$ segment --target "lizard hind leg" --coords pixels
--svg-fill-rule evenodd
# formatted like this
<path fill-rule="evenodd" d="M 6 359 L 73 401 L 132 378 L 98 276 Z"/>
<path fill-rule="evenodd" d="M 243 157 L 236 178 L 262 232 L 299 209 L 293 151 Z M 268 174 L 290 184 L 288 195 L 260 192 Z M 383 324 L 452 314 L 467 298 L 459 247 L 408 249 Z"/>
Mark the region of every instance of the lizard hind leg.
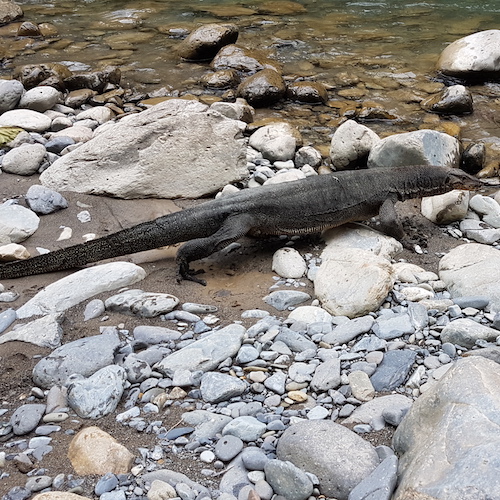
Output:
<path fill-rule="evenodd" d="M 189 268 L 189 263 L 206 257 L 224 248 L 249 232 L 252 227 L 252 220 L 250 216 L 246 214 L 240 214 L 227 218 L 216 232 L 210 236 L 191 240 L 183 244 L 180 248 L 177 253 L 176 261 L 178 266 L 178 282 L 185 280 L 193 281 L 201 284 L 206 285 L 205 281 L 194 276 L 195 272 Z"/>

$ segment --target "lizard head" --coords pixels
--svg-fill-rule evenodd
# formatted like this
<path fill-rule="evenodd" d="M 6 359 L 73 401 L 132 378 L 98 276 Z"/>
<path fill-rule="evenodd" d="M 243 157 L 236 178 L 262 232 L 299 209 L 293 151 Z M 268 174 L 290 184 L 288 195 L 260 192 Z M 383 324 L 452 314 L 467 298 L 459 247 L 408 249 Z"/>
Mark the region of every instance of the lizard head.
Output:
<path fill-rule="evenodd" d="M 459 169 L 450 168 L 448 171 L 448 185 L 455 189 L 473 190 L 484 187 L 485 183 L 473 176 Z"/>

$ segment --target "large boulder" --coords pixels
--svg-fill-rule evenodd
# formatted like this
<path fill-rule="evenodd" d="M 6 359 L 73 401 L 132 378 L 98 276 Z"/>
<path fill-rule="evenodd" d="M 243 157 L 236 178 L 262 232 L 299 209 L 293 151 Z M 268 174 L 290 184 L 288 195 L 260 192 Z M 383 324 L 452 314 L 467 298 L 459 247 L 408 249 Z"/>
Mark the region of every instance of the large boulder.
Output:
<path fill-rule="evenodd" d="M 498 451 L 500 444 L 500 368 L 497 363 L 479 356 L 459 360 L 442 379 L 416 400 L 412 407 L 397 429 L 393 441 L 395 449 L 400 457 L 399 484 L 394 500 L 414 499 L 419 500 L 429 499 L 444 500 L 500 498 L 500 479 L 498 473 L 500 462 Z"/>
<path fill-rule="evenodd" d="M 461 245 L 455 248 L 442 258 L 439 264 L 439 276 L 445 283 L 453 298 L 477 295 L 479 292 L 490 299 L 490 308 L 496 312 L 500 311 L 500 251 L 487 245 L 473 243 Z"/>
<path fill-rule="evenodd" d="M 500 74 L 500 30 L 492 29 L 475 33 L 455 41 L 445 48 L 441 54 L 437 64 L 438 70 L 445 74 L 462 78 L 471 79 L 481 79 L 497 78 Z"/>
<path fill-rule="evenodd" d="M 23 16 L 23 12 L 22 8 L 12 1 L 8 0 L 0 0 L 0 25 L 6 24 L 11 22 Z"/>
<path fill-rule="evenodd" d="M 236 25 L 232 24 L 214 24 L 210 23 L 199 27 L 191 32 L 179 45 L 177 49 L 179 56 L 187 60 L 211 60 L 223 46 L 235 43 L 238 37 L 238 29 Z"/>
<path fill-rule="evenodd" d="M 419 130 L 410 132 L 392 135 L 381 140 L 372 146 L 368 159 L 368 167 L 394 167 L 404 165 L 433 165 L 458 168 L 460 164 L 460 144 L 458 140 L 448 134 L 432 130 Z"/>
<path fill-rule="evenodd" d="M 264 69 L 245 79 L 239 86 L 237 90 L 238 96 L 244 98 L 247 102 L 253 106 L 266 106 L 274 103 L 280 100 L 286 94 L 286 85 L 280 73 L 272 69 Z"/>
<path fill-rule="evenodd" d="M 240 121 L 230 119 L 218 113 L 211 113 L 206 106 L 196 101 L 173 99 L 159 104 L 141 113 L 124 118 L 118 123 L 108 122 L 94 138 L 52 164 L 40 177 L 42 184 L 55 190 L 74 191 L 83 193 L 104 194 L 126 199 L 151 197 L 168 198 L 197 198 L 214 192 L 227 184 L 241 179 L 247 174 L 246 163 L 246 139 L 241 135 L 246 125 Z"/>
<path fill-rule="evenodd" d="M 217 54 L 212 61 L 211 66 L 216 71 L 220 70 L 231 69 L 245 73 L 252 74 L 264 69 L 273 69 L 278 72 L 281 71 L 281 65 L 276 61 L 271 60 L 267 55 L 262 52 L 245 48 L 235 44 L 230 44 L 223 47 Z"/>

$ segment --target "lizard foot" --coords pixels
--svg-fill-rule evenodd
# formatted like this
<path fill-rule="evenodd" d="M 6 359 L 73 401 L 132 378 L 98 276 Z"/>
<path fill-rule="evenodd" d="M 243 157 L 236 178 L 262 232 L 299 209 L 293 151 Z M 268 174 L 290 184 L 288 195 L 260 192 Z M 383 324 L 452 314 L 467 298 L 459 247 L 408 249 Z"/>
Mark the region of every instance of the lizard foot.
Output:
<path fill-rule="evenodd" d="M 184 280 L 188 281 L 192 281 L 201 285 L 206 286 L 206 281 L 195 276 L 197 274 L 205 273 L 203 269 L 197 270 L 189 269 L 188 264 L 180 264 L 177 275 L 177 282 L 179 283 Z"/>

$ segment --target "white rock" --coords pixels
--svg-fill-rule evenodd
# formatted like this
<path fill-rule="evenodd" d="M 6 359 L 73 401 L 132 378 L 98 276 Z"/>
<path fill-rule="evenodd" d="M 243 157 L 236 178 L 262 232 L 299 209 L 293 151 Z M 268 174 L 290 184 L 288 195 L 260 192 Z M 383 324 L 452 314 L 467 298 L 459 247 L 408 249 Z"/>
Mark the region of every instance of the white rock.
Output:
<path fill-rule="evenodd" d="M 405 287 L 399 291 L 406 301 L 416 302 L 427 299 L 433 299 L 435 295 L 433 292 L 420 287 Z"/>
<path fill-rule="evenodd" d="M 24 144 L 19 147 L 14 148 L 6 153 L 3 158 L 1 167 L 3 171 L 14 174 L 21 175 L 31 175 L 37 172 L 43 160 L 46 153 L 45 147 L 41 144 Z"/>
<path fill-rule="evenodd" d="M 383 167 L 394 167 L 402 165 L 432 165 L 458 168 L 461 156 L 460 152 L 461 148 L 459 141 L 448 134 L 432 130 L 421 130 L 391 135 L 381 140 L 372 147 L 368 159 L 368 168 Z"/>
<path fill-rule="evenodd" d="M 495 312 L 500 311 L 500 251 L 486 245 L 472 243 L 459 246 L 453 249 L 440 260 L 439 267 L 439 276 L 445 282 L 452 297 L 470 296 L 477 295 L 479 290 L 481 295 L 490 298 L 490 308 Z"/>
<path fill-rule="evenodd" d="M 78 114 L 76 118 L 79 120 L 89 119 L 97 121 L 100 125 L 114 118 L 115 115 L 111 109 L 105 106 L 96 106 L 83 111 Z"/>
<path fill-rule="evenodd" d="M 293 128 L 288 123 L 282 122 L 278 122 L 260 128 L 252 134 L 249 140 L 249 145 L 253 148 L 261 152 L 263 157 L 268 159 L 273 162 L 276 161 L 286 161 L 294 158 L 296 146 L 296 140 Z"/>
<path fill-rule="evenodd" d="M 62 98 L 62 94 L 56 88 L 49 86 L 38 86 L 25 92 L 21 98 L 18 105 L 21 108 L 31 109 L 42 113 L 52 108 Z"/>
<path fill-rule="evenodd" d="M 87 142 L 93 138 L 94 132 L 89 128 L 85 126 L 77 125 L 72 126 L 51 134 L 50 137 L 52 139 L 59 137 L 69 137 L 75 141 L 75 143 L 83 142 Z"/>
<path fill-rule="evenodd" d="M 32 211 L 20 205 L 8 205 L 4 204 L 0 206 L 0 241 L 9 241 L 13 243 L 19 243 L 25 240 L 35 232 L 38 228 L 40 220 L 38 216 Z"/>
<path fill-rule="evenodd" d="M 428 219 L 437 224 L 448 224 L 452 222 L 461 220 L 466 216 L 469 203 L 469 191 L 453 190 L 445 194 L 428 197 L 423 197 L 421 204 L 421 213 Z"/>
<path fill-rule="evenodd" d="M 20 127 L 29 132 L 44 132 L 50 129 L 51 123 L 51 119 L 43 114 L 33 110 L 21 109 L 15 109 L 13 110 L 7 111 L 0 116 L 0 126 Z"/>
<path fill-rule="evenodd" d="M 175 488 L 166 482 L 159 480 L 154 480 L 151 484 L 151 486 L 147 494 L 148 500 L 166 500 L 177 497 L 177 494 Z"/>
<path fill-rule="evenodd" d="M 276 175 L 270 178 L 264 182 L 264 185 L 277 184 L 285 182 L 289 182 L 297 180 L 303 179 L 307 176 L 300 170 L 296 169 L 292 169 L 280 172 Z"/>
<path fill-rule="evenodd" d="M 482 215 L 482 220 L 491 226 L 495 228 L 500 228 L 500 206 L 498 202 L 493 198 L 486 196 L 476 195 L 470 200 L 469 204 L 470 208 L 476 212 Z"/>
<path fill-rule="evenodd" d="M 128 290 L 109 297 L 105 302 L 106 309 L 110 311 L 115 311 L 127 314 L 137 315 L 143 317 L 155 317 L 172 311 L 179 304 L 179 299 L 171 294 L 145 292 L 141 290 Z"/>
<path fill-rule="evenodd" d="M 11 341 L 20 341 L 30 343 L 39 346 L 54 349 L 60 346 L 63 333 L 60 323 L 63 321 L 63 314 L 49 314 L 30 322 L 0 336 L 0 344 Z"/>
<path fill-rule="evenodd" d="M 322 263 L 317 273 L 314 283 L 315 293 L 325 309 L 333 315 L 347 316 L 352 318 L 364 315 L 377 309 L 383 302 L 394 285 L 395 277 L 394 271 L 389 261 L 366 250 L 343 248 L 338 247 L 337 256 Z"/>
<path fill-rule="evenodd" d="M 6 80 L 0 79 L 0 113 L 10 110 L 14 109 L 19 101 L 24 91 L 23 84 L 17 80 Z"/>
<path fill-rule="evenodd" d="M 307 272 L 307 265 L 305 261 L 298 251 L 292 248 L 284 247 L 274 253 L 272 263 L 272 270 L 282 277 L 287 278 L 300 278 Z"/>
<path fill-rule="evenodd" d="M 380 141 L 379 136 L 367 127 L 358 123 L 353 120 L 348 120 L 337 128 L 332 138 L 330 148 L 330 156 L 333 166 L 338 170 L 347 169 L 354 166 L 363 165 L 366 161 L 373 145 Z"/>
<path fill-rule="evenodd" d="M 496 229 L 491 227 L 483 222 L 472 219 L 464 219 L 460 224 L 460 230 L 466 237 L 479 243 L 491 245 L 500 239 L 500 228 Z"/>
<path fill-rule="evenodd" d="M 242 134 L 245 127 L 243 122 L 229 119 L 217 113 L 208 112 L 206 106 L 198 102 L 179 99 L 173 99 L 154 106 L 143 112 L 125 117 L 118 122 L 108 122 L 101 126 L 102 130 L 91 140 L 57 160 L 40 176 L 41 183 L 56 190 L 60 189 L 97 194 L 105 194 L 123 198 L 163 197 L 168 198 L 186 197 L 195 198 L 215 192 L 227 184 L 241 179 L 247 174 L 246 161 L 246 141 Z M 67 135 L 67 130 L 60 131 L 61 135 Z"/>
<path fill-rule="evenodd" d="M 327 245 L 321 255 L 321 260 L 335 259 L 337 247 L 350 248 L 358 248 L 386 258 L 392 258 L 401 252 L 403 248 L 401 243 L 394 238 L 373 230 L 360 224 L 347 224 L 325 231 L 322 236 Z"/>
<path fill-rule="evenodd" d="M 234 103 L 220 101 L 213 103 L 210 107 L 211 110 L 216 111 L 229 118 L 235 120 L 240 120 L 248 123 L 252 123 L 255 113 L 254 108 L 247 103 L 245 99 L 237 98 Z"/>
<path fill-rule="evenodd" d="M 23 246 L 15 243 L 11 243 L 6 245 L 0 246 L 0 261 L 6 262 L 10 261 L 19 260 L 24 260 L 30 258 L 30 254 L 28 250 Z"/>
<path fill-rule="evenodd" d="M 143 268 L 128 262 L 113 262 L 84 269 L 76 272 L 49 285 L 17 310 L 17 315 L 20 319 L 30 317 L 34 315 L 43 315 L 61 312 L 99 293 L 112 290 L 130 285 L 145 278 L 146 274 Z"/>
<path fill-rule="evenodd" d="M 498 56 L 500 52 L 500 30 L 494 30 L 492 29 L 475 33 L 459 39 L 452 43 L 444 49 L 439 58 L 437 65 L 438 69 L 444 73 L 449 75 L 460 76 L 476 76 L 482 73 L 489 74 L 500 72 L 500 60 Z"/>
<path fill-rule="evenodd" d="M 295 309 L 289 314 L 288 318 L 291 319 L 309 324 L 310 323 L 323 322 L 330 323 L 333 317 L 327 311 L 320 307 L 312 306 L 300 306 Z"/>
<path fill-rule="evenodd" d="M 402 282 L 409 283 L 418 283 L 417 275 L 424 273 L 425 271 L 424 269 L 417 265 L 405 262 L 398 262 L 393 264 L 393 268 L 396 274 L 397 280 Z"/>

